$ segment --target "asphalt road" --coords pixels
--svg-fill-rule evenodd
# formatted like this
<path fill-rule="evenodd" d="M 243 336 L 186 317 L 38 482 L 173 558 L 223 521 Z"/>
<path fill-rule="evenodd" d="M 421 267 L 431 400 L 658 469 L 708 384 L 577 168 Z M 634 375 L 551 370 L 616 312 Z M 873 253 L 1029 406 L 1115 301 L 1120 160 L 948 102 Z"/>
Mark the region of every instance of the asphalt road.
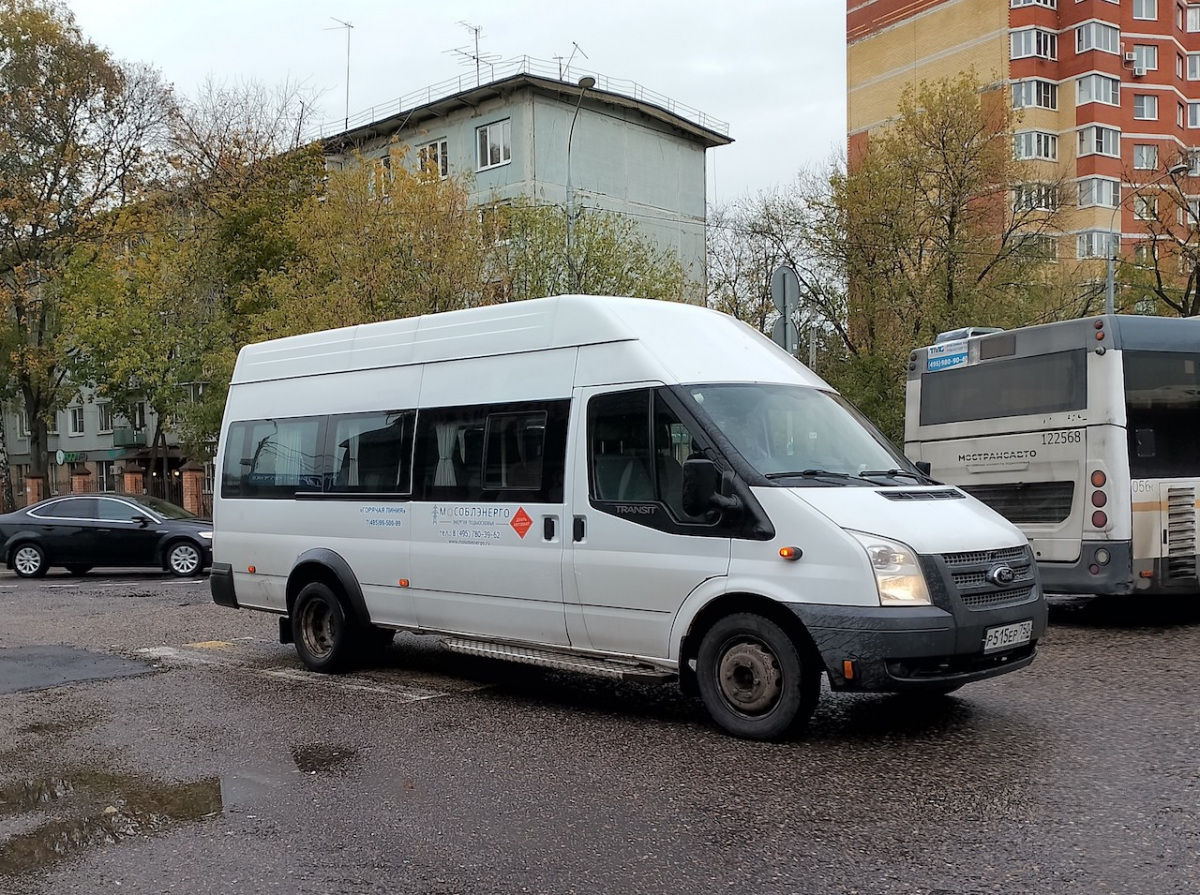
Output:
<path fill-rule="evenodd" d="M 146 572 L 26 581 L 0 573 L 0 892 L 419 893 L 751 893 L 900 895 L 1197 893 L 1200 877 L 1200 597 L 1192 603 L 1055 601 L 1049 634 L 1033 667 L 940 699 L 827 695 L 804 739 L 779 746 L 738 741 L 716 731 L 695 701 L 670 688 L 621 684 L 450 655 L 429 638 L 400 637 L 379 668 L 339 678 L 304 672 L 292 648 L 277 644 L 274 618 L 214 606 L 205 580 L 180 582 Z"/>

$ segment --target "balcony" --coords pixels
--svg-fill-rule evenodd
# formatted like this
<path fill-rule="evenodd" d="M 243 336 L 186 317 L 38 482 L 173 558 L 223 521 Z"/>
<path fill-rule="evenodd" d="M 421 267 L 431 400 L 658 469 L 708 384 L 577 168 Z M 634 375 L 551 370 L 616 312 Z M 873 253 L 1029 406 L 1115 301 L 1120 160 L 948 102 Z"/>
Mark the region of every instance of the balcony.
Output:
<path fill-rule="evenodd" d="M 124 448 L 146 446 L 146 434 L 144 429 L 136 429 L 129 427 L 114 428 L 112 436 L 114 448 Z"/>

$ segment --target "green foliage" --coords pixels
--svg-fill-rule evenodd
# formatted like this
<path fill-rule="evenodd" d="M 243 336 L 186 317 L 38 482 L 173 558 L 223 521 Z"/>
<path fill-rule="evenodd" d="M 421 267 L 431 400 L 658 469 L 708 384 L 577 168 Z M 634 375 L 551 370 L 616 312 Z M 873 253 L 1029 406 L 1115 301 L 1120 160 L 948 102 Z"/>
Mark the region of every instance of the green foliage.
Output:
<path fill-rule="evenodd" d="M 171 108 L 171 94 L 152 70 L 120 64 L 83 37 L 66 7 L 38 0 L 1 0 L 0 5 L 0 345 L 0 377 L 6 397 L 18 399 L 28 412 L 31 428 L 30 458 L 35 472 L 46 472 L 47 422 L 76 390 L 66 377 L 69 342 L 63 338 L 60 301 L 73 287 L 62 276 L 72 260 L 84 257 L 102 241 L 111 220 L 110 209 L 138 196 L 141 186 L 161 173 L 161 157 L 155 150 Z"/>

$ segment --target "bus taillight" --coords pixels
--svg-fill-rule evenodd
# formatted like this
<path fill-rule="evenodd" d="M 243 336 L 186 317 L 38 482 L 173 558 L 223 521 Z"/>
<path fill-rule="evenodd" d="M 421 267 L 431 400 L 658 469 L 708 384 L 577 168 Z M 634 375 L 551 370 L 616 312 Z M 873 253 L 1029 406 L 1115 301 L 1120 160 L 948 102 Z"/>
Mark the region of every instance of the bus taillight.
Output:
<path fill-rule="evenodd" d="M 1093 528 L 1102 529 L 1106 527 L 1108 523 L 1107 515 L 1102 511 L 1097 510 L 1097 511 L 1093 513 L 1091 519 Z"/>
<path fill-rule="evenodd" d="M 1102 470 L 1096 470 L 1091 473 L 1090 480 L 1092 485 L 1098 488 L 1104 486 L 1107 480 L 1106 475 Z"/>
<path fill-rule="evenodd" d="M 1094 507 L 1104 507 L 1107 501 L 1106 494 L 1102 491 L 1094 491 L 1091 496 L 1091 501 Z"/>

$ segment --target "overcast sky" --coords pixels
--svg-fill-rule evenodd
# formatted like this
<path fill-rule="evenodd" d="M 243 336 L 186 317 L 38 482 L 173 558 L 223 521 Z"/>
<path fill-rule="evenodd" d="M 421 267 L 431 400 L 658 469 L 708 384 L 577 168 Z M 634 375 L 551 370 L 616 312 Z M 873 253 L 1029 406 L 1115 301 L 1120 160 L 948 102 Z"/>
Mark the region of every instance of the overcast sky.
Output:
<path fill-rule="evenodd" d="M 208 78 L 231 83 L 249 79 L 273 86 L 289 79 L 319 92 L 322 116 L 337 121 L 345 116 L 347 43 L 334 18 L 350 23 L 349 114 L 356 113 L 475 70 L 457 49 L 474 52 L 474 36 L 461 22 L 481 27 L 480 53 L 499 62 L 525 56 L 551 63 L 580 47 L 571 66 L 632 82 L 727 123 L 735 143 L 708 152 L 709 197 L 718 204 L 789 183 L 802 167 L 823 164 L 845 141 L 845 3 L 841 0 L 610 0 L 606 3 L 456 0 L 201 0 L 66 0 L 86 36 L 125 60 L 151 63 L 182 93 L 191 94 Z"/>

